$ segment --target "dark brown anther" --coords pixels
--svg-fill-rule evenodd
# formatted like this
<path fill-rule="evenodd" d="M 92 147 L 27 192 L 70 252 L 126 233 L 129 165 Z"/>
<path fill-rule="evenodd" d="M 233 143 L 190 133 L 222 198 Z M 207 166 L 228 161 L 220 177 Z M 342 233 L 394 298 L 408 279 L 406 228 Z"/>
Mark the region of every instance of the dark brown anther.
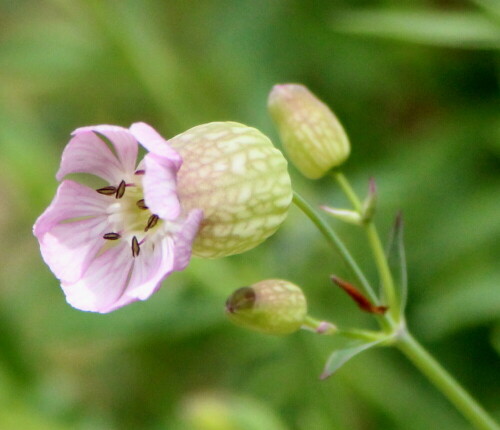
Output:
<path fill-rule="evenodd" d="M 383 315 L 387 311 L 388 307 L 386 306 L 377 306 L 371 303 L 369 299 L 357 288 L 353 285 L 335 276 L 331 276 L 331 280 L 338 286 L 348 294 L 357 304 L 360 309 L 364 311 L 369 313 Z"/>
<path fill-rule="evenodd" d="M 123 180 L 122 180 L 119 185 L 117 189 L 116 190 L 116 198 L 118 199 L 122 198 L 125 192 L 126 184 L 127 183 Z"/>
<path fill-rule="evenodd" d="M 103 235 L 103 238 L 109 240 L 115 240 L 120 239 L 121 235 L 118 233 L 111 232 Z"/>
<path fill-rule="evenodd" d="M 152 228 L 156 225 L 159 219 L 160 218 L 156 215 L 154 214 L 149 217 L 146 227 L 144 231 L 147 231 Z"/>
<path fill-rule="evenodd" d="M 107 187 L 100 188 L 96 190 L 99 193 L 105 195 L 109 195 L 109 196 L 113 195 L 117 192 L 117 188 L 113 186 L 105 186 Z"/>
<path fill-rule="evenodd" d="M 137 257 L 139 255 L 140 251 L 140 245 L 135 235 L 132 239 L 131 247 L 132 251 L 132 255 L 133 257 Z"/>
<path fill-rule="evenodd" d="M 143 199 L 136 201 L 136 204 L 139 209 L 144 209 L 142 210 L 148 209 L 148 208 L 145 203 L 145 200 Z"/>
<path fill-rule="evenodd" d="M 144 170 L 140 169 L 142 170 L 137 170 L 133 173 L 136 175 L 143 175 L 145 174 L 145 170 Z"/>

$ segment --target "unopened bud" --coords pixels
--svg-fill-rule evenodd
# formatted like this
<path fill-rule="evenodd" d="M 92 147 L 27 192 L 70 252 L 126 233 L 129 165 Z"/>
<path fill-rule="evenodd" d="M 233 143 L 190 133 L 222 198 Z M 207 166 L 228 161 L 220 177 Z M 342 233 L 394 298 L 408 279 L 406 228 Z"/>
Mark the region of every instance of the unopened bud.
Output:
<path fill-rule="evenodd" d="M 172 138 L 169 143 L 182 157 L 183 163 L 177 175 L 177 190 L 182 207 L 187 212 L 196 208 L 203 210 L 204 217 L 193 246 L 193 255 L 206 258 L 216 258 L 244 252 L 258 245 L 274 233 L 285 219 L 292 200 L 291 182 L 287 169 L 287 162 L 282 153 L 272 145 L 271 141 L 257 129 L 233 122 L 214 122 L 194 127 Z"/>
<path fill-rule="evenodd" d="M 291 161 L 303 175 L 311 179 L 317 179 L 323 176 L 331 169 L 343 163 L 350 154 L 350 143 L 344 130 L 337 118 L 327 105 L 322 102 L 303 85 L 295 84 L 275 85 L 269 96 L 268 103 L 269 111 L 279 131 L 283 146 Z"/>
<path fill-rule="evenodd" d="M 236 324 L 260 332 L 279 335 L 293 333 L 302 327 L 307 315 L 307 306 L 306 299 L 301 289 L 293 283 L 282 280 L 271 279 L 262 281 L 252 285 L 238 289 L 229 297 L 226 303 L 226 311 L 230 320 Z"/>

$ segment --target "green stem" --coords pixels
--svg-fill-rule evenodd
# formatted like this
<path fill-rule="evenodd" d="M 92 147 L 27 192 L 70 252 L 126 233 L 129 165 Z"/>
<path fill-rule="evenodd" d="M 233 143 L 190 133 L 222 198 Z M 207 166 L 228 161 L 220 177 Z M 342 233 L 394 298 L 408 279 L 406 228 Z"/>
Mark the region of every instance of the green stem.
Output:
<path fill-rule="evenodd" d="M 357 195 L 351 186 L 344 174 L 338 171 L 333 171 L 332 175 L 336 181 L 337 181 L 341 188 L 344 193 L 353 206 L 356 211 L 361 212 L 362 206 L 361 202 Z"/>
<path fill-rule="evenodd" d="M 323 335 L 336 335 L 358 340 L 370 342 L 376 341 L 384 339 L 388 339 L 388 334 L 384 332 L 378 331 L 358 329 L 340 329 L 333 324 L 327 321 L 319 320 L 308 315 L 303 322 L 302 329 L 314 332 Z"/>
<path fill-rule="evenodd" d="M 374 223 L 371 221 L 365 225 L 365 231 L 367 235 L 380 278 L 385 298 L 389 306 L 389 313 L 393 316 L 396 321 L 399 319 L 399 312 L 400 306 L 397 299 L 392 275 L 390 271 L 385 253 L 381 241 Z"/>
<path fill-rule="evenodd" d="M 488 414 L 446 370 L 430 355 L 406 329 L 402 320 L 395 320 L 389 315 L 379 316 L 379 321 L 387 331 L 389 329 L 397 336 L 395 344 L 407 357 L 450 401 L 478 430 L 500 430 L 500 428 Z M 299 194 L 294 193 L 294 202 L 311 220 L 340 255 L 356 277 L 359 283 L 372 300 L 376 303 L 376 298 L 370 285 L 359 267 L 352 257 L 343 243 L 331 228 Z M 394 287 L 383 248 L 377 232 L 374 225 L 367 228 L 367 232 L 375 259 L 384 285 L 392 285 L 392 292 L 394 292 Z M 355 337 L 366 336 L 380 336 L 381 333 L 353 330 L 344 331 L 339 329 L 336 333 L 340 335 Z M 354 201 L 360 202 L 350 187 L 345 177 L 341 176 L 341 182 L 352 191 L 346 193 L 355 206 Z M 384 293 L 388 295 L 386 288 Z M 396 300 L 394 295 L 392 300 Z"/>
<path fill-rule="evenodd" d="M 399 311 L 400 307 L 396 296 L 394 282 L 387 261 L 386 255 L 375 225 L 372 220 L 362 225 L 368 238 L 372 252 L 380 278 L 384 295 L 389 307 L 389 312 L 397 322 L 400 318 Z M 362 206 L 360 200 L 347 179 L 340 171 L 334 171 L 333 176 L 340 186 L 344 193 L 357 211 L 361 214 Z"/>
<path fill-rule="evenodd" d="M 424 374 L 475 427 L 480 430 L 500 430 L 500 428 L 488 414 L 476 401 L 412 336 L 412 335 L 405 331 L 400 337 L 396 345 L 419 370 Z"/>
<path fill-rule="evenodd" d="M 342 241 L 328 224 L 323 219 L 319 217 L 315 210 L 309 205 L 309 203 L 296 192 L 294 192 L 293 201 L 296 206 L 312 221 L 324 236 L 328 242 L 338 253 L 356 278 L 362 288 L 372 301 L 376 302 L 377 298 L 369 282 Z"/>
<path fill-rule="evenodd" d="M 326 335 L 334 335 L 339 331 L 337 327 L 333 324 L 327 321 L 319 320 L 308 315 L 305 318 L 302 325 L 302 328 L 319 334 Z"/>

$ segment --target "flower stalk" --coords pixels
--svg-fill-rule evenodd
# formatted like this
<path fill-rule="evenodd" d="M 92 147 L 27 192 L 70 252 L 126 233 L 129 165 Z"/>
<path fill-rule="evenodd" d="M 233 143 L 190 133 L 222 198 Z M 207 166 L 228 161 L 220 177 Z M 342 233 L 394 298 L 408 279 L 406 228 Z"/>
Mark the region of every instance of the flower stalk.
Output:
<path fill-rule="evenodd" d="M 369 282 L 341 240 L 334 231 L 298 193 L 294 193 L 293 201 L 311 220 L 337 252 L 355 277 L 353 285 L 333 275 L 332 281 L 344 290 L 357 304 L 362 311 L 373 313 L 383 330 L 373 334 L 358 330 L 354 332 L 336 330 L 333 334 L 355 337 L 343 347 L 336 348 L 327 360 L 321 379 L 327 378 L 340 368 L 345 362 L 361 352 L 376 346 L 393 345 L 400 349 L 419 370 L 438 388 L 478 430 L 494 430 L 499 428 L 479 404 L 470 396 L 408 332 L 404 316 L 404 303 L 406 299 L 406 264 L 402 239 L 401 217 L 397 218 L 387 255 L 373 220 L 377 204 L 377 192 L 374 180 L 370 180 L 368 195 L 362 202 L 346 178 L 338 168 L 349 156 L 350 146 L 347 135 L 331 110 L 302 85 L 288 84 L 275 86 L 269 96 L 268 107 L 290 160 L 303 175 L 310 179 L 318 179 L 330 173 L 351 203 L 353 210 L 323 206 L 320 208 L 335 218 L 362 228 L 365 232 L 378 273 L 381 285 L 380 298 L 375 294 Z M 396 283 L 391 272 L 393 258 L 400 270 L 400 277 Z M 315 320 L 303 327 L 318 332 L 321 322 Z M 360 290 L 355 285 L 360 285 Z"/>
<path fill-rule="evenodd" d="M 383 292 L 383 296 L 387 303 L 390 315 L 397 321 L 402 317 L 399 314 L 399 308 L 395 291 L 394 282 L 389 268 L 383 247 L 377 230 L 373 220 L 369 219 L 366 223 L 361 224 L 367 236 L 380 278 Z M 335 171 L 331 174 L 340 186 L 342 190 L 353 206 L 356 211 L 362 216 L 362 204 L 346 177 L 340 171 Z"/>
<path fill-rule="evenodd" d="M 387 340 L 383 344 L 396 346 L 457 409 L 477 430 L 500 430 L 500 428 L 493 419 L 485 410 L 439 363 L 411 334 L 407 329 L 403 316 L 399 313 L 393 280 L 377 230 L 373 222 L 369 221 L 365 226 L 368 239 L 382 282 L 383 293 L 392 312 L 388 312 L 384 315 L 377 315 L 378 320 L 384 330 L 379 332 L 370 332 L 363 330 L 338 330 L 335 334 L 353 338 L 369 340 L 385 336 Z M 370 286 L 360 269 L 332 228 L 322 220 L 312 207 L 301 197 L 295 192 L 293 201 L 311 220 L 315 224 L 326 239 L 339 253 L 343 260 L 355 275 L 368 296 L 376 303 L 376 298 Z M 360 200 L 343 174 L 334 171 L 333 175 L 356 210 L 361 210 L 362 206 Z"/>
<path fill-rule="evenodd" d="M 327 241 L 339 254 L 346 265 L 350 270 L 363 290 L 374 303 L 378 302 L 377 296 L 375 295 L 374 291 L 366 277 L 350 253 L 345 245 L 328 223 L 327 223 L 319 216 L 311 205 L 299 194 L 294 190 L 293 202 L 316 226 L 323 235 Z"/>
<path fill-rule="evenodd" d="M 476 428 L 480 430 L 499 430 L 500 428 L 476 400 L 441 366 L 438 361 L 427 352 L 424 348 L 408 331 L 404 331 L 400 336 L 396 346 L 449 400 L 463 415 Z"/>

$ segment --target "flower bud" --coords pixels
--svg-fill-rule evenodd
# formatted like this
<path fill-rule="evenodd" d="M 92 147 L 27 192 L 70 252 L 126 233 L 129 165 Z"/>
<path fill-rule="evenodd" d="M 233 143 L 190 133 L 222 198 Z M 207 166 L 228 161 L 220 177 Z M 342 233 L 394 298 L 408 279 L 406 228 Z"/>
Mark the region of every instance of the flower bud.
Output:
<path fill-rule="evenodd" d="M 303 85 L 294 84 L 275 85 L 269 96 L 268 107 L 271 115 L 278 129 L 283 146 L 290 160 L 303 175 L 311 179 L 317 179 L 323 176 L 331 169 L 343 163 L 347 158 L 350 152 L 350 146 L 348 138 L 342 126 L 332 111 Z"/>
<path fill-rule="evenodd" d="M 172 138 L 169 143 L 182 157 L 183 163 L 178 173 L 177 179 L 179 200 L 186 211 L 197 208 L 203 209 L 204 217 L 193 248 L 193 254 L 204 258 L 216 258 L 244 252 L 258 245 L 275 232 L 286 217 L 292 198 L 291 182 L 287 169 L 287 161 L 279 150 L 274 148 L 270 140 L 258 130 L 235 122 L 214 122 L 194 127 Z"/>
<path fill-rule="evenodd" d="M 263 333 L 280 335 L 294 332 L 301 328 L 307 316 L 307 305 L 305 296 L 299 287 L 287 281 L 273 279 L 261 281 L 251 286 L 239 288 L 229 297 L 226 303 L 226 312 L 231 321 L 238 325 L 252 329 Z"/>

